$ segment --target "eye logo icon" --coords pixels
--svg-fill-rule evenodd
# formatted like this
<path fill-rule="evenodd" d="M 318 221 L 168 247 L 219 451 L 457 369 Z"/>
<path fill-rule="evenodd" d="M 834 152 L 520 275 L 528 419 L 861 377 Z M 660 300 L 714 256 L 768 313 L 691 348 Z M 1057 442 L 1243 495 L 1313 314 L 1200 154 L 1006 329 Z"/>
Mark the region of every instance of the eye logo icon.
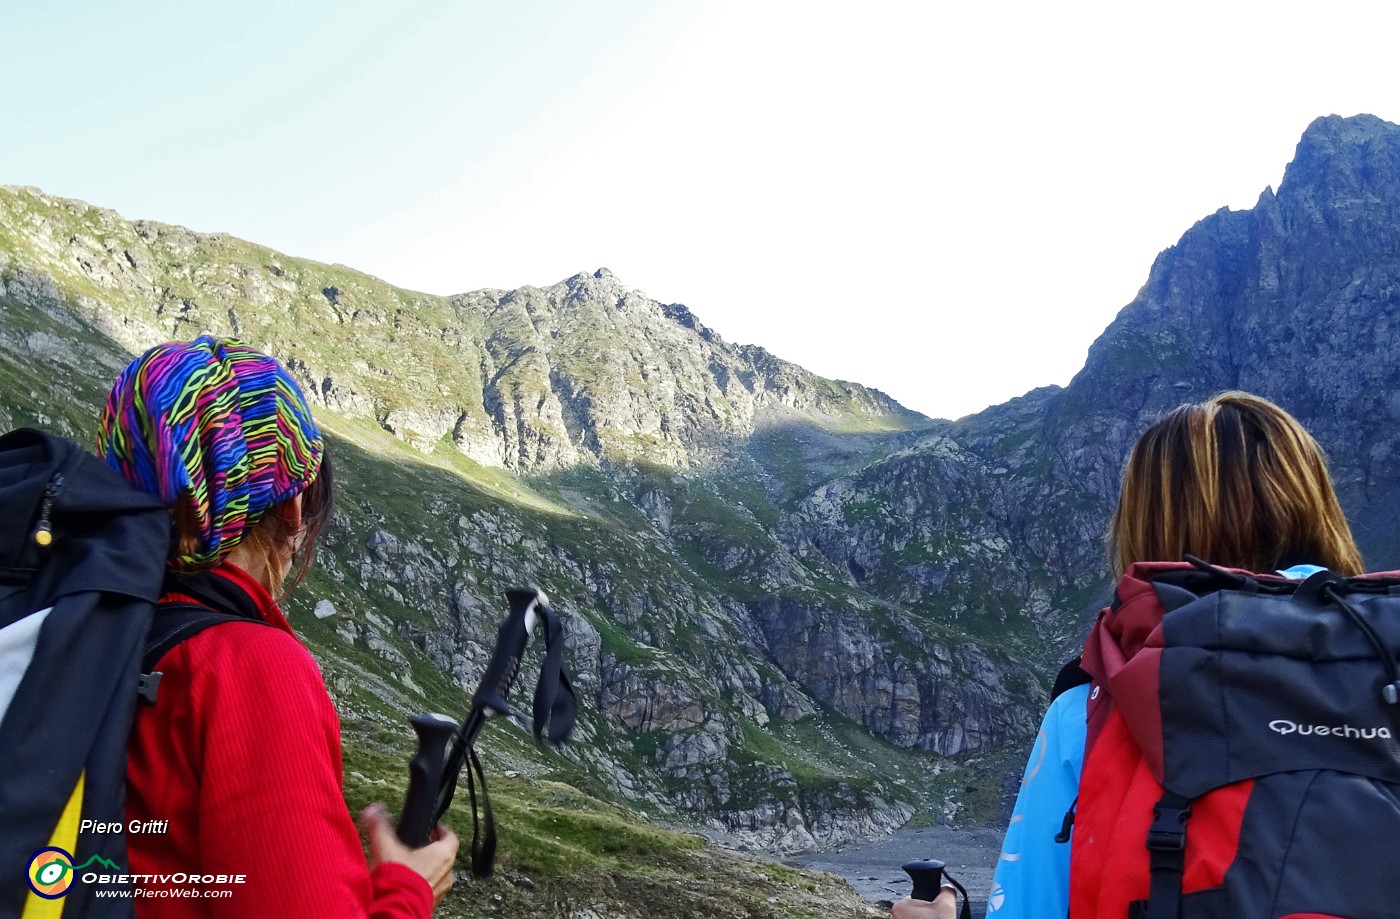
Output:
<path fill-rule="evenodd" d="M 53 846 L 40 850 L 31 858 L 27 873 L 27 881 L 32 891 L 39 896 L 48 899 L 57 899 L 65 896 L 73 882 L 74 876 L 73 857 L 65 850 Z"/>

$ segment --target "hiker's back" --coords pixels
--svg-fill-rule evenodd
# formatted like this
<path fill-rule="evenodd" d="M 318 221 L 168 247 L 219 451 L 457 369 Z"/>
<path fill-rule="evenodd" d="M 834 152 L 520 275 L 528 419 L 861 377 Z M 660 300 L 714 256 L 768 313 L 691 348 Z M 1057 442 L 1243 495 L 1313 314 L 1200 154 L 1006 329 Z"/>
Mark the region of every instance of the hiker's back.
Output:
<path fill-rule="evenodd" d="M 1086 644 L 1084 666 L 1093 678 L 1087 715 L 1089 730 L 1072 842 L 1070 919 L 1200 917 L 1337 917 L 1371 919 L 1400 915 L 1400 874 L 1392 866 L 1393 841 L 1400 838 L 1400 684 L 1394 657 L 1400 649 L 1400 576 L 1345 578 L 1325 572 L 1302 582 L 1209 570 L 1180 563 L 1132 566 Z"/>
<path fill-rule="evenodd" d="M 1064 737 L 1060 719 L 1084 716 L 1086 758 L 1065 760 L 1077 800 L 1064 788 L 1048 802 L 1065 808 L 1063 822 L 1044 819 L 1050 808 L 1022 806 L 1038 790 L 1027 782 L 1017 800 L 1020 850 L 1004 853 L 997 870 L 1008 918 L 1040 917 L 1023 865 L 1056 863 L 1072 838 L 1069 869 L 1051 875 L 1057 903 L 1068 899 L 1073 919 L 1151 917 L 1400 916 L 1400 873 L 1390 878 L 1370 851 L 1400 834 L 1395 800 L 1397 710 L 1380 693 L 1400 679 L 1392 660 L 1400 643 L 1389 585 L 1350 583 L 1335 589 L 1341 603 L 1313 582 L 1298 601 L 1289 596 L 1319 566 L 1353 577 L 1366 569 L 1330 478 L 1322 448 L 1295 417 L 1265 398 L 1233 390 L 1161 414 L 1139 437 L 1129 454 L 1108 536 L 1108 563 L 1118 582 L 1113 605 L 1102 614 L 1085 646 L 1082 663 L 1093 679 L 1084 703 L 1065 692 L 1054 702 L 1041 730 Z M 1185 564 L 1194 554 L 1239 571 L 1277 572 L 1244 582 Z"/>

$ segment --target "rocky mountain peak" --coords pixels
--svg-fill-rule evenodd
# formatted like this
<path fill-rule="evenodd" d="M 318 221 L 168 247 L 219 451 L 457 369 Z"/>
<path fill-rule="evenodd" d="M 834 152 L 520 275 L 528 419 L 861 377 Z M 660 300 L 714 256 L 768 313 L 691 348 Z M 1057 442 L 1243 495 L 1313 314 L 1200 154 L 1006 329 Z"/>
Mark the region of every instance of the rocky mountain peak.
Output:
<path fill-rule="evenodd" d="M 1316 119 L 1302 136 L 1277 195 L 1283 201 L 1308 210 L 1324 207 L 1338 211 L 1339 219 L 1346 220 L 1348 214 L 1383 203 L 1387 205 L 1381 209 L 1387 212 L 1394 210 L 1393 192 L 1400 183 L 1400 128 L 1373 116 L 1364 114 L 1345 118 L 1333 115 Z"/>
<path fill-rule="evenodd" d="M 736 453 L 769 417 L 793 415 L 817 427 L 878 430 L 918 426 L 927 420 L 878 393 L 827 381 L 758 349 L 729 346 L 683 307 L 664 307 L 602 267 L 545 287 L 480 291 L 444 298 L 402 291 L 350 269 L 297 259 L 228 237 L 148 222 L 133 224 L 114 213 L 34 192 L 0 189 L 0 226 L 15 228 L 10 241 L 28 271 L 43 275 L 57 299 L 80 303 L 90 321 L 134 350 L 144 342 L 207 332 L 239 335 L 265 346 L 291 364 L 312 400 L 352 418 L 365 418 L 426 453 L 446 443 L 482 464 L 528 474 L 646 459 L 679 468 L 713 465 Z"/>
<path fill-rule="evenodd" d="M 1345 159 L 1367 158 L 1385 146 L 1395 144 L 1398 131 L 1396 125 L 1370 114 L 1364 113 L 1346 117 L 1333 114 L 1316 118 L 1304 131 L 1297 147 L 1294 163 L 1317 163 L 1339 156 Z"/>
<path fill-rule="evenodd" d="M 1064 390 L 1041 390 L 936 431 L 910 448 L 826 485 L 803 509 L 807 546 L 829 558 L 836 569 L 858 572 L 862 588 L 934 615 L 975 608 L 1004 622 L 1001 641 L 1014 645 L 1018 627 L 1030 627 L 1047 646 L 1068 654 L 1108 580 L 1102 539 L 1129 447 L 1157 415 L 1177 405 L 1238 387 L 1272 399 L 1300 418 L 1326 448 L 1342 501 L 1372 568 L 1393 567 L 1400 558 L 1400 365 L 1391 358 L 1400 348 L 1400 127 L 1369 116 L 1320 119 L 1309 128 L 1277 194 L 1265 193 L 1251 211 L 1222 209 L 1198 222 L 1157 258 L 1141 291 L 1091 347 L 1084 367 Z"/>

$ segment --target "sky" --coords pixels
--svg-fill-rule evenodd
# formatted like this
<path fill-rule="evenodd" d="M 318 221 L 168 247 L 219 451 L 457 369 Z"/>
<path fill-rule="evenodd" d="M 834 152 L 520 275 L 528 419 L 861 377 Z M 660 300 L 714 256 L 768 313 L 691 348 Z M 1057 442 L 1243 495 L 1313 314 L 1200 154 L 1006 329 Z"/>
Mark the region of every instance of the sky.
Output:
<path fill-rule="evenodd" d="M 1144 284 L 1155 256 L 1218 208 L 1247 209 L 1280 180 L 1303 130 L 1318 115 L 1369 113 L 1400 122 L 1400 90 L 1393 64 L 1400 3 L 1022 3 L 561 0 L 194 3 L 0 0 L 0 184 L 26 185 L 151 219 L 242 237 L 299 256 L 349 265 L 403 287 L 440 294 L 551 283 L 601 267 L 662 303 L 683 303 L 727 341 L 760 345 L 817 373 L 875 387 L 931 417 L 958 417 L 1043 385 L 1068 383 L 1095 339 Z"/>

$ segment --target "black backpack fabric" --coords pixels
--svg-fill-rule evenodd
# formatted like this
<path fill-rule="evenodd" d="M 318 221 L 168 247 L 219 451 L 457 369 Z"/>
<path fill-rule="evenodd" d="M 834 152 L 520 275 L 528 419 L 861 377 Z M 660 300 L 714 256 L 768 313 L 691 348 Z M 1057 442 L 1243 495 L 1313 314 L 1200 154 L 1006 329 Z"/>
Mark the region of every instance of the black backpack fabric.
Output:
<path fill-rule="evenodd" d="M 109 825 L 123 821 L 126 751 L 141 675 L 141 661 L 155 603 L 161 591 L 170 536 L 170 516 L 158 499 L 137 489 L 74 443 L 35 431 L 22 430 L 0 437 L 0 919 L 21 916 L 35 899 L 26 875 L 37 852 L 49 846 L 65 849 L 78 865 L 98 858 L 122 866 L 127 864 L 123 834 L 76 832 L 83 819 Z M 62 900 L 61 916 L 130 916 L 134 902 L 125 898 L 94 904 L 91 887 L 78 884 Z"/>

